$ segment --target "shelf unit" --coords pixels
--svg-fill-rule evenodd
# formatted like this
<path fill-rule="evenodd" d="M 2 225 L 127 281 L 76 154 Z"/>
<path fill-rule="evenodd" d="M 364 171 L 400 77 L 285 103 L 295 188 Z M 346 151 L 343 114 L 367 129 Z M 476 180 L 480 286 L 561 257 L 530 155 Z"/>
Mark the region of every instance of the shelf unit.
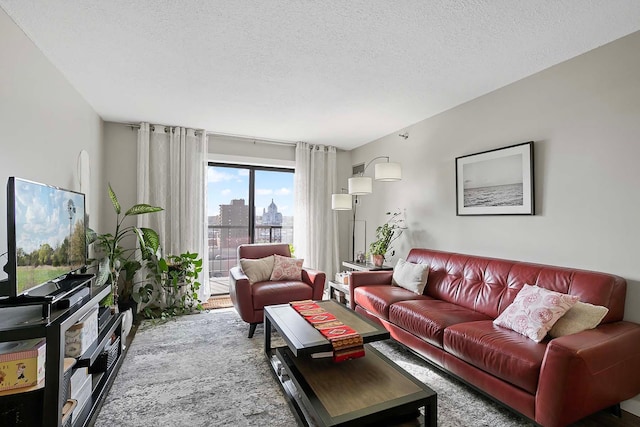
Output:
<path fill-rule="evenodd" d="M 362 263 L 355 261 L 343 261 L 342 266 L 348 268 L 354 271 L 378 271 L 393 270 L 393 266 L 389 265 L 384 265 L 377 267 L 370 263 Z"/>
<path fill-rule="evenodd" d="M 35 306 L 4 307 L 0 309 L 0 342 L 14 341 L 46 337 L 46 354 L 44 387 L 31 393 L 38 393 L 31 397 L 36 403 L 41 405 L 43 427 L 61 427 L 62 409 L 60 398 L 64 385 L 60 383 L 63 377 L 65 339 L 65 332 L 91 310 L 110 293 L 109 285 L 99 289 L 91 288 L 91 297 L 86 303 L 59 310 L 53 306 L 48 320 L 43 319 L 41 309 Z M 119 346 L 116 362 L 105 372 L 93 374 L 91 398 L 81 412 L 73 414 L 73 427 L 85 427 L 95 418 L 96 411 L 122 362 L 122 346 Z M 122 314 L 114 314 L 100 328 L 98 339 L 78 358 L 74 368 L 92 366 L 114 334 L 122 340 L 121 333 Z M 21 392 L 1 397 L 0 398 L 20 399 Z M 93 281 L 92 276 L 87 279 L 86 286 L 91 287 Z"/>
<path fill-rule="evenodd" d="M 334 281 L 328 281 L 329 295 L 329 299 L 335 300 L 339 303 L 349 307 L 350 303 L 350 290 L 348 284 L 341 283 Z"/>

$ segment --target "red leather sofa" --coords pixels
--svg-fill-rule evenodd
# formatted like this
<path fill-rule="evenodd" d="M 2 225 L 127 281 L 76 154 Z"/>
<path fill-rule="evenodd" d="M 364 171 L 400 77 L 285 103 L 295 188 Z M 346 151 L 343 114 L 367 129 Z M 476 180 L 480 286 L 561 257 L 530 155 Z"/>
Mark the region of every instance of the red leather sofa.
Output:
<path fill-rule="evenodd" d="M 603 409 L 614 406 L 640 393 L 640 325 L 623 320 L 627 282 L 620 277 L 603 273 L 422 249 L 412 249 L 407 257 L 407 262 L 428 264 L 430 268 L 426 287 L 422 296 L 391 284 L 393 271 L 353 272 L 351 276 L 351 308 L 381 324 L 390 331 L 392 337 L 428 361 L 541 425 L 547 427 L 564 426 Z M 609 312 L 597 328 L 552 339 L 548 337 L 539 343 L 508 329 L 494 325 L 492 321 L 511 303 L 524 284 L 535 285 L 559 292 L 578 296 L 582 302 L 609 307 Z"/>

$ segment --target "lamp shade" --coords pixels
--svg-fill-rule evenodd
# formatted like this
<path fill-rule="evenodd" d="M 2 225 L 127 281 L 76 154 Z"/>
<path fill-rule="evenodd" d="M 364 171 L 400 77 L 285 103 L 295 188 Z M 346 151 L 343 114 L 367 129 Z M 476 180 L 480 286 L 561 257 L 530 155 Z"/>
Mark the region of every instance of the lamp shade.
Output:
<path fill-rule="evenodd" d="M 339 194 L 332 194 L 331 198 L 332 210 L 352 210 L 352 196 L 349 194 L 345 194 L 341 193 Z"/>
<path fill-rule="evenodd" d="M 402 179 L 402 171 L 400 163 L 386 162 L 388 163 L 379 163 L 375 164 L 375 179 L 378 181 L 398 181 Z"/>
<path fill-rule="evenodd" d="M 348 179 L 348 193 L 352 195 L 364 195 L 372 193 L 372 178 L 363 176 L 359 176 L 357 177 L 352 177 Z"/>

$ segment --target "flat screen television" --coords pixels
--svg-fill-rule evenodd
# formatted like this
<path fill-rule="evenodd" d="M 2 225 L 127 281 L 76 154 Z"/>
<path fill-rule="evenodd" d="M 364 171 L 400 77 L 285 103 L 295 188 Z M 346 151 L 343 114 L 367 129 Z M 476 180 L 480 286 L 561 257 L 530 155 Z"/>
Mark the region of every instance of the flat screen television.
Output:
<path fill-rule="evenodd" d="M 2 290 L 3 296 L 16 297 L 22 295 L 43 296 L 58 287 L 50 285 L 63 281 L 69 274 L 77 272 L 86 266 L 85 196 L 81 193 L 10 176 L 7 185 L 7 255 L 8 261 L 4 269 L 9 277 Z"/>

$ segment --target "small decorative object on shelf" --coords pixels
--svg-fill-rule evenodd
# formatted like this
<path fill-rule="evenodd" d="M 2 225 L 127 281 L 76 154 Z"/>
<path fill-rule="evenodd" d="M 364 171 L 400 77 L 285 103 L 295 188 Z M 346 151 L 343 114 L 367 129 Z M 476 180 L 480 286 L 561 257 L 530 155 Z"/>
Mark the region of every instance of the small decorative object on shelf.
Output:
<path fill-rule="evenodd" d="M 26 340 L 0 343 L 0 390 L 6 390 L 32 386 L 37 384 L 44 379 L 45 373 L 45 358 L 46 346 L 45 339 L 37 338 Z"/>
<path fill-rule="evenodd" d="M 345 271 L 337 273 L 336 273 L 335 277 L 335 281 L 339 283 L 341 283 L 347 285 L 349 284 L 349 278 L 351 274 L 351 272 Z"/>
<path fill-rule="evenodd" d="M 98 338 L 98 316 L 99 310 L 97 305 L 75 324 L 68 328 L 65 334 L 65 357 L 78 357 L 87 350 L 90 345 Z"/>
<path fill-rule="evenodd" d="M 121 340 L 119 336 L 112 335 L 111 342 L 106 345 L 104 349 L 97 358 L 95 363 L 90 367 L 89 371 L 92 373 L 96 373 L 105 372 L 110 369 L 113 364 L 117 359 L 119 354 L 119 348 Z"/>

